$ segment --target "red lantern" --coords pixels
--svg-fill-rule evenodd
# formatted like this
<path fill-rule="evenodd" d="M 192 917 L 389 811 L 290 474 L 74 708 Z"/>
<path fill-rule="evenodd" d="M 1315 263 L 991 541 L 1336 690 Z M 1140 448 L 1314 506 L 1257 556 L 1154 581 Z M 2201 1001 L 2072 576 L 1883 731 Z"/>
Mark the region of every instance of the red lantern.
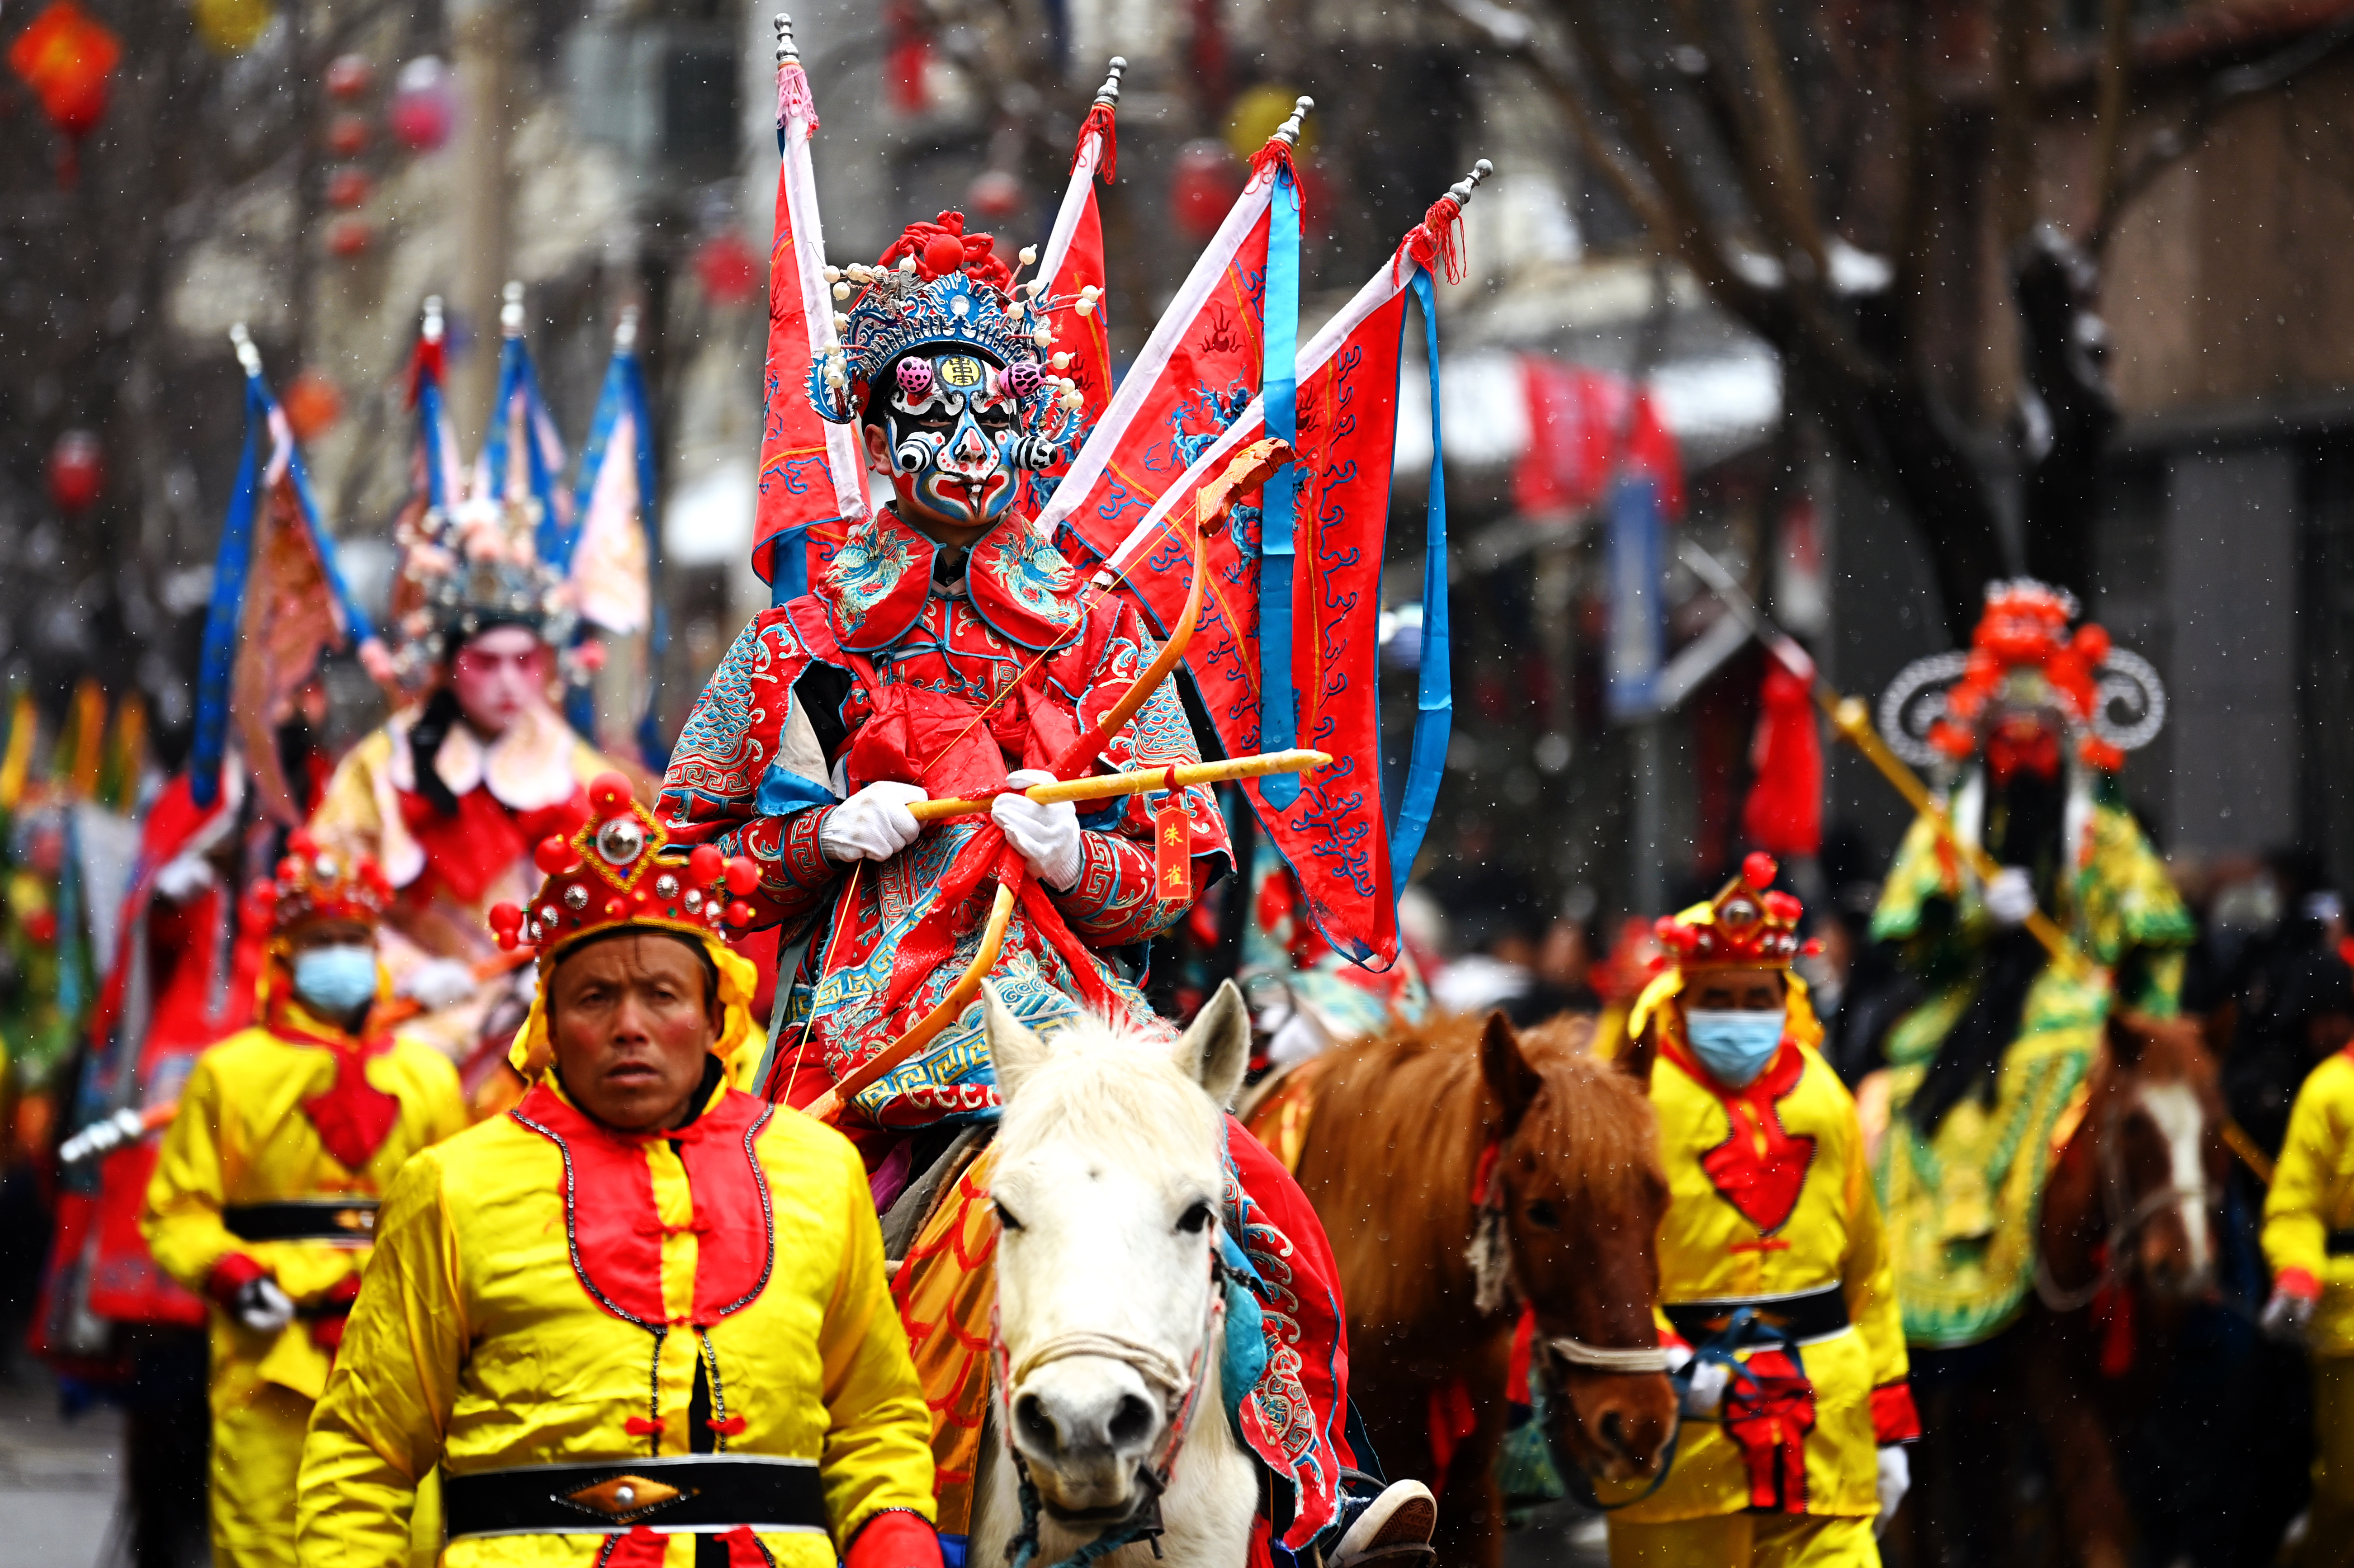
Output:
<path fill-rule="evenodd" d="M 414 152 L 430 152 L 445 144 L 453 128 L 455 113 L 453 90 L 447 67 L 438 58 L 427 56 L 410 61 L 400 69 L 387 117 L 394 135 Z"/>
<path fill-rule="evenodd" d="M 335 425 L 343 411 L 340 393 L 334 383 L 316 368 L 304 368 L 287 387 L 281 401 L 291 429 L 297 439 L 307 442 Z"/>
<path fill-rule="evenodd" d="M 327 226 L 325 240 L 328 250 L 338 259 L 350 260 L 365 253 L 373 243 L 373 228 L 366 218 L 346 215 L 335 218 Z"/>
<path fill-rule="evenodd" d="M 993 169 L 983 173 L 973 181 L 969 190 L 967 203 L 969 207 L 986 219 L 1001 221 L 1013 217 L 1021 211 L 1025 202 L 1025 193 L 1018 177 L 1008 171 Z"/>
<path fill-rule="evenodd" d="M 54 0 L 11 45 L 7 57 L 11 68 L 34 91 L 52 126 L 73 143 L 89 133 L 104 115 L 108 101 L 108 79 L 122 54 L 116 36 L 69 0 Z M 69 180 L 74 166 L 70 145 L 61 174 Z"/>
<path fill-rule="evenodd" d="M 373 81 L 374 67 L 365 56 L 347 52 L 330 62 L 325 73 L 324 85 L 329 95 L 336 100 L 347 101 L 357 99 L 366 92 Z"/>
<path fill-rule="evenodd" d="M 359 167 L 345 166 L 334 170 L 328 178 L 325 194 L 328 205 L 342 209 L 355 208 L 366 202 L 372 190 L 372 183 L 367 174 Z"/>
<path fill-rule="evenodd" d="M 329 149 L 339 157 L 355 157 L 366 150 L 371 133 L 368 122 L 361 115 L 347 113 L 337 115 L 331 122 L 327 135 Z"/>
<path fill-rule="evenodd" d="M 757 289 L 758 259 L 740 232 L 730 227 L 713 235 L 700 246 L 693 264 L 704 290 L 714 302 L 726 307 L 739 304 L 750 299 Z"/>
<path fill-rule="evenodd" d="M 51 451 L 48 467 L 49 494 L 59 510 L 69 515 L 79 514 L 95 503 L 103 489 L 104 479 L 102 448 L 96 435 L 85 430 L 69 430 L 59 436 Z"/>
<path fill-rule="evenodd" d="M 1176 154 L 1171 190 L 1172 224 L 1183 237 L 1198 244 L 1214 234 L 1242 187 L 1244 168 L 1227 146 L 1218 140 L 1205 138 L 1186 143 Z"/>

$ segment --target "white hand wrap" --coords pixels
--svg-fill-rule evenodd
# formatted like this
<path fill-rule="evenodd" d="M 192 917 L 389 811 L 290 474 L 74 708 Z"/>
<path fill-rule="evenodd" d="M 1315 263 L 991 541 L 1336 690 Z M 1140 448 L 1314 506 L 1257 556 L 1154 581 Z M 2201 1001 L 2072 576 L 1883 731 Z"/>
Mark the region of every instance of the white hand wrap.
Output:
<path fill-rule="evenodd" d="M 1910 1487 L 1909 1457 L 1903 1446 L 1893 1445 L 1878 1448 L 1876 1489 L 1880 1511 L 1872 1525 L 1875 1538 L 1884 1532 Z"/>
<path fill-rule="evenodd" d="M 1040 805 L 1017 793 L 996 796 L 991 807 L 991 816 L 1042 884 L 1052 891 L 1068 891 L 1077 883 L 1084 862 L 1076 805 L 1068 801 Z M 1022 769 L 1009 775 L 1009 783 L 1018 789 L 1055 782 L 1054 775 L 1039 769 Z"/>
<path fill-rule="evenodd" d="M 396 994 L 413 1000 L 429 1012 L 465 1002 L 474 995 L 480 984 L 470 965 L 461 960 L 444 958 L 429 959 L 410 969 L 395 984 Z"/>
<path fill-rule="evenodd" d="M 261 1333 L 276 1333 L 283 1330 L 293 1319 L 295 1308 L 293 1301 L 271 1278 L 266 1277 L 250 1281 L 239 1290 L 232 1308 L 233 1314 L 245 1328 Z"/>
<path fill-rule="evenodd" d="M 1989 916 L 1999 927 L 2008 929 L 2022 925 L 2036 908 L 2035 892 L 2028 872 L 2019 867 L 2005 867 L 1986 886 L 1983 901 Z"/>
<path fill-rule="evenodd" d="M 928 798 L 922 787 L 886 779 L 867 785 L 829 813 L 819 830 L 820 850 L 828 859 L 839 863 L 888 860 L 918 838 L 922 828 L 907 809 L 910 802 Z"/>

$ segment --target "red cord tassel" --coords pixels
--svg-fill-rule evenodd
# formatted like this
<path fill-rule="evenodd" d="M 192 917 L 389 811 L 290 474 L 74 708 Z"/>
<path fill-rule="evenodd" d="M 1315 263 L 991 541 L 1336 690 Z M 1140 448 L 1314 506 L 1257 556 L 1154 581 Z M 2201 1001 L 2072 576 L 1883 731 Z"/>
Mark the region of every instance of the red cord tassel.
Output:
<path fill-rule="evenodd" d="M 1078 162 L 1079 149 L 1084 147 L 1088 132 L 1093 130 L 1101 139 L 1101 149 L 1097 170 L 1097 178 L 1108 185 L 1116 177 L 1117 144 L 1117 122 L 1114 106 L 1098 101 L 1092 106 L 1076 141 L 1072 167 L 1075 172 Z"/>

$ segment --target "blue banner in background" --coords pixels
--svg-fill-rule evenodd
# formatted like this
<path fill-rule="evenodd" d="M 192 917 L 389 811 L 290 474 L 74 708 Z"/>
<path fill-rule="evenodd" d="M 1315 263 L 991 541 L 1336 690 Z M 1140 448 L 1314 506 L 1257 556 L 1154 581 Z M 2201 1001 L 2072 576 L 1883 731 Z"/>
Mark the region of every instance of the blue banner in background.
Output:
<path fill-rule="evenodd" d="M 1626 479 L 1616 484 L 1610 502 L 1607 539 L 1609 626 L 1606 666 L 1608 706 L 1612 718 L 1622 721 L 1647 716 L 1656 708 L 1656 690 L 1664 659 L 1665 641 L 1662 522 L 1656 486 L 1649 479 Z"/>

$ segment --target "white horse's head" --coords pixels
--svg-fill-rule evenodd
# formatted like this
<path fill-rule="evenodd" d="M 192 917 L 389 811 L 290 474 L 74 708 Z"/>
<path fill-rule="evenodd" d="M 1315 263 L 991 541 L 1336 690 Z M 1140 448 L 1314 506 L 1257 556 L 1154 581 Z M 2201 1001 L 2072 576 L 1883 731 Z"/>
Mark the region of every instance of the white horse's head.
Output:
<path fill-rule="evenodd" d="M 997 1250 L 998 1328 L 1004 1352 L 1000 1395 L 1006 1438 L 1025 1465 L 1047 1512 L 1067 1525 L 1118 1524 L 1150 1499 L 1217 1359 L 1218 1287 L 1212 1270 L 1222 1189 L 1223 1111 L 1241 1084 L 1249 1051 L 1248 1022 L 1238 991 L 1222 988 L 1174 1046 L 1090 1019 L 1042 1041 L 987 992 L 984 1026 L 1004 1107 L 991 1190 L 1003 1231 Z"/>

